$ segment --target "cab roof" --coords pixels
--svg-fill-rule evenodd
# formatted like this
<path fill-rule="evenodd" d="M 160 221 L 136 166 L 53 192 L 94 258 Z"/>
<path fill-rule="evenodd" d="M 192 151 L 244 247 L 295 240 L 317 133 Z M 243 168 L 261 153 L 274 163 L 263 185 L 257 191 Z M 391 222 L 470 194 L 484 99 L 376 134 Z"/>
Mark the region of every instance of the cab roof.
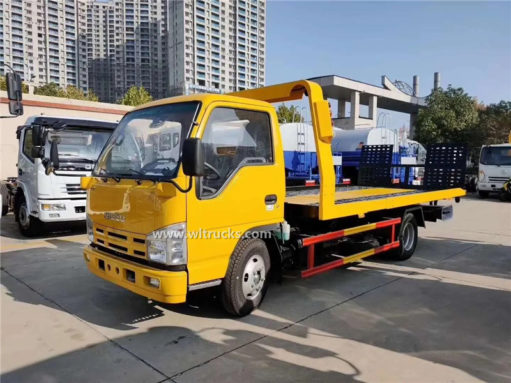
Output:
<path fill-rule="evenodd" d="M 511 147 L 511 143 L 504 143 L 500 144 L 494 144 L 484 145 L 483 147 L 487 148 L 488 147 Z"/>
<path fill-rule="evenodd" d="M 200 93 L 195 94 L 171 97 L 154 101 L 140 106 L 134 109 L 133 111 L 163 105 L 175 103 L 197 101 L 206 104 L 219 101 L 224 102 L 230 102 L 243 104 L 247 104 L 264 107 L 271 107 L 272 105 L 264 101 L 257 100 L 244 97 L 233 96 L 228 94 L 220 94 Z"/>
<path fill-rule="evenodd" d="M 42 125 L 52 125 L 56 124 L 63 125 L 68 125 L 74 127 L 94 128 L 107 129 L 114 129 L 119 124 L 116 122 L 86 118 L 61 117 L 57 116 L 42 116 L 38 115 L 29 117 L 25 123 L 25 126 L 33 124 Z"/>

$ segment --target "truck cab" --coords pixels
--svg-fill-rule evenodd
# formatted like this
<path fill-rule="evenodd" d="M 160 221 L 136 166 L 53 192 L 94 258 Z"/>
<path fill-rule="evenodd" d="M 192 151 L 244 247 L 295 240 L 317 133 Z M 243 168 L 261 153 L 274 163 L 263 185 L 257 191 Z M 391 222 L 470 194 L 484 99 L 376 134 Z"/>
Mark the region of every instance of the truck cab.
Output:
<path fill-rule="evenodd" d="M 511 144 L 505 144 L 491 145 L 483 146 L 480 153 L 479 170 L 477 188 L 480 197 L 484 198 L 489 196 L 490 192 L 501 192 L 505 182 L 511 178 Z"/>
<path fill-rule="evenodd" d="M 88 119 L 76 119 L 65 117 L 32 116 L 28 118 L 25 124 L 17 128 L 17 137 L 19 141 L 17 186 L 14 198 L 14 208 L 15 218 L 22 234 L 30 236 L 41 232 L 47 224 L 55 222 L 70 222 L 85 221 L 86 192 L 80 188 L 80 177 L 90 175 L 98 156 L 118 123 Z M 58 170 L 49 168 L 50 155 L 53 141 L 58 151 Z M 40 135 L 40 145 L 36 148 L 34 144 L 34 130 Z"/>

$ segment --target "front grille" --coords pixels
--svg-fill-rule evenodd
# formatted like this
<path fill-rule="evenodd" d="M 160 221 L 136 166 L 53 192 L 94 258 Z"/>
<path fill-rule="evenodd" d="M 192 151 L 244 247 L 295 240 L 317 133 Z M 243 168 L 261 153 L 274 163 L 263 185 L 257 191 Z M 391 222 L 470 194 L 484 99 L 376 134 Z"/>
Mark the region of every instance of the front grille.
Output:
<path fill-rule="evenodd" d="M 146 258 L 146 253 L 145 236 L 137 234 L 116 230 L 103 226 L 95 225 L 94 230 L 94 242 L 105 248 L 121 254 L 138 258 Z"/>
<path fill-rule="evenodd" d="M 510 177 L 489 177 L 489 182 L 506 182 L 509 178 Z"/>
<path fill-rule="evenodd" d="M 71 195 L 81 195 L 86 194 L 86 191 L 82 189 L 81 188 L 80 184 L 66 184 L 66 192 Z"/>

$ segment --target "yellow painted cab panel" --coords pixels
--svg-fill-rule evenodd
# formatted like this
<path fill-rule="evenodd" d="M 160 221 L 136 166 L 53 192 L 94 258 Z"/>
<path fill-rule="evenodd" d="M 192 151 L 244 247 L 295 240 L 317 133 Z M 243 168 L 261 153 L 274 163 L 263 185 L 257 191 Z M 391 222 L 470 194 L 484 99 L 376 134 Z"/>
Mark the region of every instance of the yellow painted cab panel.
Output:
<path fill-rule="evenodd" d="M 159 184 L 144 180 L 140 186 L 133 180 L 122 180 L 118 183 L 109 178 L 107 182 L 99 181 L 92 186 L 88 193 L 87 212 L 95 224 L 105 226 L 123 231 L 148 235 L 153 231 L 174 223 L 185 222 L 186 218 L 186 199 L 183 193 L 176 192 L 175 187 L 169 184 L 159 183 Z M 186 182 L 181 179 L 182 184 Z"/>
<path fill-rule="evenodd" d="M 215 108 L 238 108 L 267 113 L 271 119 L 271 123 L 273 146 L 273 163 L 244 166 L 239 169 L 216 196 L 202 199 L 197 196 L 197 183 L 191 192 L 187 194 L 187 228 L 189 232 L 212 232 L 217 234 L 208 238 L 203 235 L 199 238 L 189 238 L 188 244 L 189 264 L 188 262 L 189 283 L 193 284 L 224 277 L 227 270 L 229 259 L 241 235 L 253 228 L 282 222 L 284 218 L 285 180 L 284 160 L 277 119 L 275 112 L 273 108 L 237 103 L 218 102 L 211 105 L 206 112 L 205 122 Z M 270 195 L 275 195 L 278 201 L 272 206 L 266 205 L 265 198 Z M 201 138 L 204 133 L 205 123 L 194 133 Z"/>

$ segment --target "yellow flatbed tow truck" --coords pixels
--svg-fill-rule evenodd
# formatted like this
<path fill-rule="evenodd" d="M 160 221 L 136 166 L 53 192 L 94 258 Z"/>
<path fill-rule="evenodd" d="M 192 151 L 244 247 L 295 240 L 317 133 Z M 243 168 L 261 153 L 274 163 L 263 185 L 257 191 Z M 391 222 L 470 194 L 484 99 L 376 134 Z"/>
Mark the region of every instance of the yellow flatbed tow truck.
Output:
<path fill-rule="evenodd" d="M 298 81 L 226 95 L 200 94 L 170 98 L 150 103 L 127 114 L 122 120 L 102 152 L 92 176 L 82 178 L 82 187 L 88 190 L 87 231 L 91 243 L 83 251 L 89 271 L 102 278 L 155 301 L 170 303 L 184 303 L 190 291 L 217 286 L 223 305 L 228 312 L 239 316 L 248 314 L 260 304 L 265 294 L 270 274 L 277 276 L 284 270 L 296 270 L 304 278 L 387 251 L 398 259 L 407 259 L 414 253 L 418 237 L 417 226 L 452 216 L 451 205 L 437 205 L 437 201 L 459 199 L 466 191 L 456 187 L 429 189 L 359 186 L 345 187 L 336 186 L 331 144 L 333 133 L 329 107 L 318 84 L 308 81 Z M 276 111 L 271 103 L 301 99 L 305 94 L 309 100 L 320 174 L 319 188 L 286 188 L 284 154 Z M 452 172 L 450 165 L 441 169 L 442 177 Z"/>

